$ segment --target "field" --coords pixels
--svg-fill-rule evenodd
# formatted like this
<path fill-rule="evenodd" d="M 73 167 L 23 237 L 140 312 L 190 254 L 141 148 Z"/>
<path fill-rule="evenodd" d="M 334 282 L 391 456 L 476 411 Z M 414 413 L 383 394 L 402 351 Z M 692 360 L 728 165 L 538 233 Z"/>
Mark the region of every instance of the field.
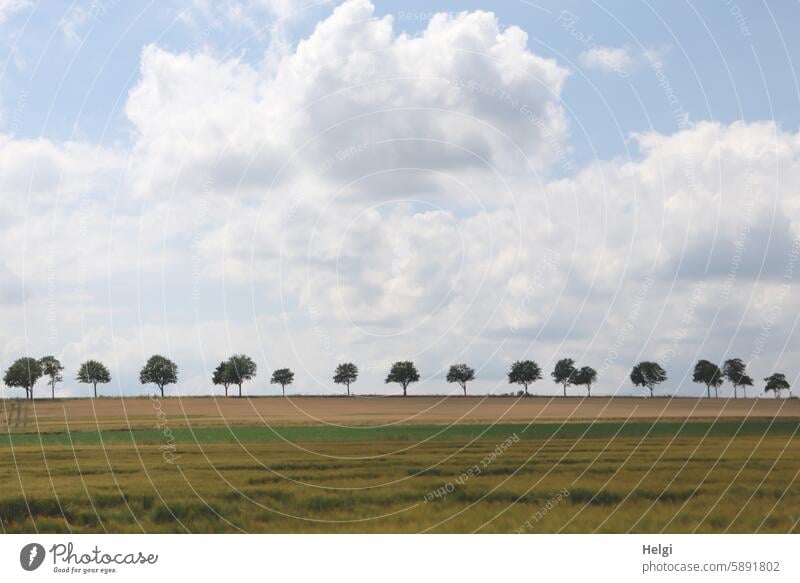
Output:
<path fill-rule="evenodd" d="M 466 398 L 381 398 L 357 399 L 304 397 L 293 399 L 105 399 L 2 403 L 4 426 L 0 441 L 0 524 L 4 532 L 800 532 L 800 413 L 799 400 Z"/>

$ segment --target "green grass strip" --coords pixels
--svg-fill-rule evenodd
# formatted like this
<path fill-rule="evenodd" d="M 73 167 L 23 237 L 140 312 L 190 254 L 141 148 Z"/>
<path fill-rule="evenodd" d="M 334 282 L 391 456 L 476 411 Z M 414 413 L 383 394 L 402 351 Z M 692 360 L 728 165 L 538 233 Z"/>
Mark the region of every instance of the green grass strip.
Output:
<path fill-rule="evenodd" d="M 467 441 L 478 438 L 502 441 L 515 433 L 520 439 L 579 438 L 644 437 L 704 436 L 731 437 L 735 435 L 796 434 L 800 428 L 800 420 L 758 420 L 689 421 L 685 423 L 677 421 L 652 421 L 577 423 L 498 424 L 493 426 L 487 424 L 433 425 L 399 425 L 380 427 L 345 428 L 318 425 L 310 426 L 211 428 L 177 428 L 168 433 L 158 429 L 84 431 L 53 433 L 21 433 L 0 435 L 0 447 L 48 446 L 132 444 L 197 443 L 205 444 L 230 443 L 307 442 L 347 442 L 388 441 L 419 442 L 425 440 L 440 440 Z"/>

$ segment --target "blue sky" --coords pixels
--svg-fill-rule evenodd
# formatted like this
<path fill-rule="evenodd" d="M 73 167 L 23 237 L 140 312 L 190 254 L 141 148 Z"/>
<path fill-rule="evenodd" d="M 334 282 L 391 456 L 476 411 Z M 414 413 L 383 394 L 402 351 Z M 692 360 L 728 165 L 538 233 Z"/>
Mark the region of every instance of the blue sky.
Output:
<path fill-rule="evenodd" d="M 580 67 L 578 57 L 589 45 L 667 48 L 663 65 L 690 118 L 723 121 L 775 119 L 787 130 L 797 130 L 800 114 L 797 104 L 800 88 L 793 61 L 799 42 L 789 25 L 800 16 L 800 7 L 792 3 L 741 5 L 734 3 L 661 3 L 657 7 L 644 2 L 538 2 L 538 9 L 521 2 L 509 2 L 489 7 L 478 2 L 444 2 L 435 4 L 404 1 L 400 10 L 395 2 L 375 2 L 376 15 L 395 15 L 397 28 L 417 33 L 436 11 L 493 10 L 503 25 L 518 25 L 529 34 L 529 46 L 539 54 L 558 59 L 576 70 L 563 96 L 572 116 L 582 125 L 600 155 L 605 158 L 625 153 L 621 142 L 628 133 L 653 128 L 666 133 L 678 128 L 650 67 L 640 66 L 621 83 L 614 76 Z M 255 13 L 259 29 L 206 22 L 199 14 L 197 26 L 181 21 L 180 14 L 193 11 L 191 2 L 135 3 L 109 2 L 67 2 L 37 3 L 11 14 L 2 27 L 6 42 L 3 75 L 4 103 L 7 117 L 21 94 L 26 104 L 14 132 L 21 137 L 49 136 L 57 140 L 80 136 L 93 140 L 128 140 L 129 129 L 122 109 L 126 94 L 136 82 L 141 48 L 151 42 L 175 51 L 192 51 L 207 47 L 221 55 L 236 55 L 249 62 L 258 62 L 270 41 L 273 16 Z M 330 4 L 303 11 L 288 25 L 295 40 L 309 34 L 318 19 L 330 14 Z M 62 30 L 70 11 L 82 6 L 96 15 L 75 25 L 75 40 Z M 593 154 L 585 139 L 576 141 L 577 159 L 591 158 Z"/>
<path fill-rule="evenodd" d="M 271 395 L 266 371 L 283 365 L 298 369 L 297 391 L 332 391 L 329 368 L 340 359 L 364 361 L 366 391 L 382 392 L 382 368 L 390 360 L 414 357 L 425 371 L 421 392 L 445 392 L 443 367 L 467 359 L 482 371 L 476 391 L 506 391 L 502 376 L 510 360 L 532 356 L 547 368 L 565 353 L 602 370 L 599 393 L 631 393 L 625 371 L 643 357 L 669 361 L 668 392 L 699 393 L 685 378 L 694 360 L 744 357 L 761 377 L 779 368 L 796 379 L 794 266 L 798 231 L 796 193 L 800 87 L 794 65 L 800 51 L 791 27 L 800 14 L 796 3 L 501 2 L 294 2 L 290 0 L 242 0 L 133 3 L 97 0 L 85 3 L 0 0 L 0 123 L 4 236 L 0 243 L 2 362 L 27 354 L 56 353 L 70 367 L 95 354 L 113 362 L 115 392 L 137 393 L 136 364 L 153 352 L 170 353 L 182 366 L 181 394 L 208 393 L 207 371 L 231 352 L 252 352 L 263 369 L 252 392 Z M 63 391 L 79 395 L 83 389 L 68 379 Z M 557 391 L 546 379 L 539 392 Z"/>

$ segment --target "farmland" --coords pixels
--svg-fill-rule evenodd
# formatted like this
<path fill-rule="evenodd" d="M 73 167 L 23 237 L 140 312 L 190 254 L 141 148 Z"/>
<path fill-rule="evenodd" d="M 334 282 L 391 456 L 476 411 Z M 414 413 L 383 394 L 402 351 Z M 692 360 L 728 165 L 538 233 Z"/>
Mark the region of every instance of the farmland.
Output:
<path fill-rule="evenodd" d="M 796 400 L 599 399 L 428 398 L 166 399 L 139 399 L 60 400 L 31 404 L 4 401 L 6 426 L 0 440 L 0 518 L 3 532 L 739 532 L 798 532 L 800 517 L 800 417 Z"/>

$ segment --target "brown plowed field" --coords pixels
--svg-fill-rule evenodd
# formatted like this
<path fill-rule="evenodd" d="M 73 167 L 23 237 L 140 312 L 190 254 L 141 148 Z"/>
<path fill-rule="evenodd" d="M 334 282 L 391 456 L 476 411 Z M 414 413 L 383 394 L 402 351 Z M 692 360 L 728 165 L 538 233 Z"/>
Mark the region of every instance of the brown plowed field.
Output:
<path fill-rule="evenodd" d="M 263 425 L 327 424 L 346 425 L 485 423 L 502 423 L 643 419 L 800 418 L 800 399 L 783 399 L 607 398 L 419 397 L 340 398 L 336 397 L 292 397 L 221 398 L 205 397 L 153 399 L 147 397 L 125 398 L 42 400 L 32 404 L 18 400 L 0 401 L 0 430 L 13 432 L 74 430 L 92 428 L 151 428 L 166 417 L 171 427 L 208 427 L 230 425 Z"/>

